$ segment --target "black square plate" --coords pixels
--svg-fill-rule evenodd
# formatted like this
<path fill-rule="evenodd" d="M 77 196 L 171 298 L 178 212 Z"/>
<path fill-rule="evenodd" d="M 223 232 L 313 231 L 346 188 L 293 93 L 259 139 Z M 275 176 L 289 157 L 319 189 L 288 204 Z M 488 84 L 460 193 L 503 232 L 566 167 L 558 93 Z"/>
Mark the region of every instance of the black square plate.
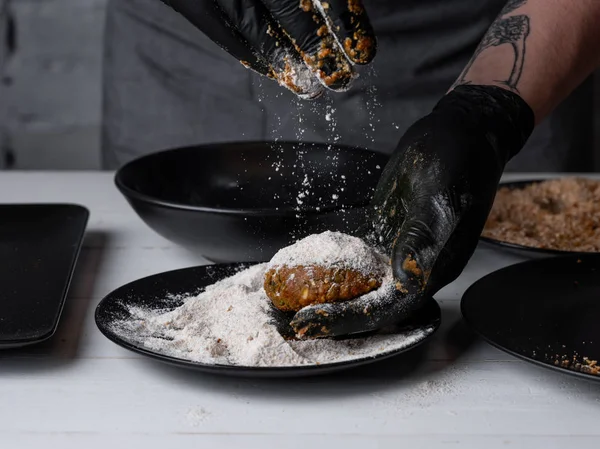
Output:
<path fill-rule="evenodd" d="M 63 307 L 82 242 L 89 215 L 88 210 L 81 206 L 65 204 L 53 204 L 9 205 L 0 205 L 0 348 L 17 347 L 40 342 L 51 337 L 56 330 Z"/>

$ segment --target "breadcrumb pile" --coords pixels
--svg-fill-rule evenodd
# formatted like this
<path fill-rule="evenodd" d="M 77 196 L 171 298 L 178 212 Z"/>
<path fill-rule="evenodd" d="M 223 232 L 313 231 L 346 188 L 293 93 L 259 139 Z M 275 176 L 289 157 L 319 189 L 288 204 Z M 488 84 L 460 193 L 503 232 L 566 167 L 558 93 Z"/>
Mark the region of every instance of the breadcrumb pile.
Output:
<path fill-rule="evenodd" d="M 531 184 L 522 189 L 500 188 L 483 233 L 483 237 L 525 246 L 547 249 L 581 252 L 600 252 L 600 181 L 580 178 L 563 178 Z"/>

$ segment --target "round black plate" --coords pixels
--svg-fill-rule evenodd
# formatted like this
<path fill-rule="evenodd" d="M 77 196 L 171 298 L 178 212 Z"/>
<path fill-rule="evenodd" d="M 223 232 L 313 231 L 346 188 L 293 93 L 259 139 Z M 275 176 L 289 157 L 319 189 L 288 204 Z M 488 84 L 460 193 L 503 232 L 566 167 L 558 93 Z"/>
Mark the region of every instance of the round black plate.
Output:
<path fill-rule="evenodd" d="M 600 255 L 586 255 L 582 256 L 569 256 L 529 261 L 504 268 L 483 278 L 471 286 L 462 297 L 461 310 L 464 318 L 473 330 L 493 345 L 504 351 L 528 361 L 544 366 L 599 381 L 600 376 L 580 372 L 566 367 L 556 366 L 554 361 L 571 360 L 575 356 L 580 360 L 587 356 L 590 360 L 600 360 Z"/>
<path fill-rule="evenodd" d="M 594 254 L 596 253 L 582 253 L 575 251 L 568 251 L 534 247 L 512 243 L 487 237 L 481 235 L 480 240 L 485 243 L 499 248 L 513 252 L 519 255 L 533 257 L 556 256 L 567 255 Z M 501 183 L 498 188 L 522 189 L 529 185 L 545 181 L 548 179 L 537 179 L 533 180 L 529 180 Z"/>
<path fill-rule="evenodd" d="M 116 320 L 122 320 L 128 316 L 127 306 L 137 306 L 163 309 L 176 307 L 172 299 L 166 300 L 166 296 L 198 294 L 205 287 L 231 275 L 251 265 L 236 263 L 193 267 L 167 272 L 147 277 L 128 284 L 112 292 L 101 301 L 96 310 L 95 315 L 96 324 L 102 333 L 113 342 L 127 349 L 167 363 L 208 372 L 240 376 L 271 377 L 290 377 L 323 374 L 367 364 L 394 356 L 414 348 L 434 334 L 439 327 L 441 319 L 441 311 L 436 301 L 432 299 L 420 310 L 416 312 L 409 323 L 401 323 L 413 327 L 431 327 L 432 331 L 421 340 L 409 347 L 378 354 L 377 356 L 336 363 L 294 367 L 250 367 L 229 365 L 205 364 L 168 356 L 147 349 L 127 341 L 113 331 L 111 325 Z"/>

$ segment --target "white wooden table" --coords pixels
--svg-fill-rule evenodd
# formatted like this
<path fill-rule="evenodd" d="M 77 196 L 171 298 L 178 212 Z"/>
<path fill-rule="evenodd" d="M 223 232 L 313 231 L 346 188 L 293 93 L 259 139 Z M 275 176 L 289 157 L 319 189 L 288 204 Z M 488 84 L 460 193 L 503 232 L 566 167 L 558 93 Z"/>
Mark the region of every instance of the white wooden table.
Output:
<path fill-rule="evenodd" d="M 113 186 L 111 173 L 13 173 L 0 173 L 0 202 L 74 202 L 87 206 L 91 212 L 88 234 L 59 330 L 51 341 L 24 349 L 0 352 L 0 449 L 41 448 L 84 449 L 129 448 L 304 448 L 423 448 L 454 447 L 480 449 L 519 447 L 551 449 L 600 442 L 600 386 L 515 360 L 472 336 L 460 322 L 459 301 L 465 288 L 487 273 L 520 260 L 514 256 L 481 247 L 461 278 L 436 296 L 443 310 L 443 327 L 430 344 L 408 355 L 335 377 L 274 381 L 214 377 L 153 362 L 118 347 L 99 334 L 93 319 L 94 308 L 104 295 L 125 283 L 150 274 L 205 263 L 200 257 L 188 253 L 157 236 L 140 221 Z"/>

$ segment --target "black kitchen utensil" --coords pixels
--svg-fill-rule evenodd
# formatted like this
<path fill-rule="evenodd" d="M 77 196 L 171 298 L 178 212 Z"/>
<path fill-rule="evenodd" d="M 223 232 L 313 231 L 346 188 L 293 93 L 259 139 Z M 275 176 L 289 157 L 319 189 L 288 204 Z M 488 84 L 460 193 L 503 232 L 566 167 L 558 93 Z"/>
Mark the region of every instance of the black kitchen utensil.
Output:
<path fill-rule="evenodd" d="M 600 381 L 600 376 L 589 373 L 592 369 L 580 366 L 586 357 L 590 360 L 600 360 L 600 327 L 597 322 L 600 315 L 600 255 L 576 255 L 529 261 L 504 268 L 483 278 L 470 287 L 463 296 L 461 304 L 462 314 L 469 325 L 481 336 L 493 345 L 504 351 L 528 361 L 547 367 Z"/>
<path fill-rule="evenodd" d="M 307 235 L 330 230 L 354 234 L 365 221 L 367 207 L 388 157 L 374 152 L 347 147 L 323 144 L 256 142 L 206 145 L 165 151 L 146 156 L 125 165 L 116 173 L 116 185 L 142 219 L 155 231 L 171 241 L 193 250 L 214 262 L 267 261 L 280 249 Z"/>
<path fill-rule="evenodd" d="M 184 297 L 201 292 L 207 286 L 236 273 L 241 269 L 252 264 L 230 264 L 201 266 L 162 273 L 138 280 L 121 287 L 108 295 L 98 305 L 95 315 L 96 323 L 101 332 L 113 342 L 125 348 L 163 362 L 207 372 L 239 376 L 266 377 L 291 377 L 324 374 L 363 365 L 391 357 L 414 348 L 433 335 L 440 325 L 441 315 L 440 309 L 436 301 L 432 299 L 423 308 L 416 312 L 409 322 L 399 324 L 400 329 L 421 329 L 425 330 L 420 339 L 409 346 L 379 352 L 376 356 L 326 364 L 292 367 L 253 367 L 226 365 L 210 365 L 173 357 L 145 348 L 130 337 L 118 333 L 113 323 L 130 317 L 129 308 L 136 307 L 169 310 L 181 304 L 183 300 L 173 300 L 180 295 Z"/>
<path fill-rule="evenodd" d="M 568 251 L 527 246 L 508 242 L 487 237 L 481 236 L 480 240 L 485 243 L 500 249 L 509 251 L 518 255 L 533 258 L 539 258 L 553 256 L 583 254 L 591 254 L 589 253 L 581 253 L 574 251 Z M 499 188 L 505 187 L 511 189 L 523 189 L 529 185 L 538 183 L 544 181 L 543 179 L 538 179 L 534 180 L 527 180 L 511 182 L 501 183 Z"/>
<path fill-rule="evenodd" d="M 40 342 L 51 337 L 56 330 L 79 253 L 89 214 L 87 209 L 77 205 L 57 204 L 42 204 L 38 205 L 0 205 L 0 348 L 11 348 Z"/>

